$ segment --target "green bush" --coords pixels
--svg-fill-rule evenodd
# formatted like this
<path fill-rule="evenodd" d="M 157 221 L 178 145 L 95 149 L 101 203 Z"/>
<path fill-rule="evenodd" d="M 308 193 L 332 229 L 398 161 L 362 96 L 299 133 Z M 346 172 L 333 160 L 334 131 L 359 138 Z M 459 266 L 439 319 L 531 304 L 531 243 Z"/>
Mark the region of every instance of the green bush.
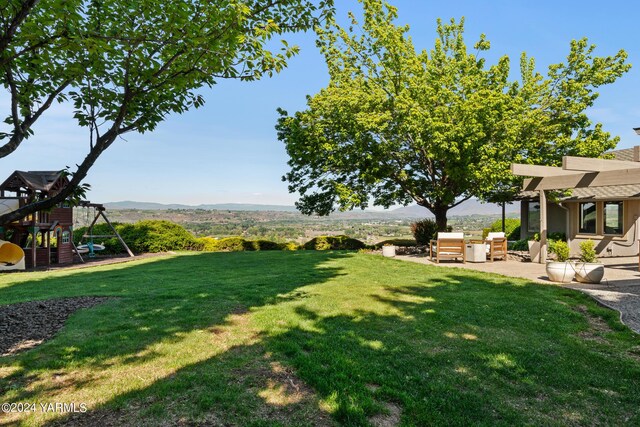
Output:
<path fill-rule="evenodd" d="M 528 251 L 528 239 L 521 239 L 523 240 L 519 240 L 512 242 L 511 241 L 508 245 L 508 249 L 510 250 L 519 251 Z"/>
<path fill-rule="evenodd" d="M 197 243 L 197 250 L 207 252 L 211 252 L 218 251 L 218 239 L 210 237 L 202 237 L 196 239 Z"/>
<path fill-rule="evenodd" d="M 320 236 L 313 239 L 303 245 L 304 249 L 309 250 L 357 250 L 365 248 L 366 246 L 363 242 L 343 235 L 337 236 Z"/>
<path fill-rule="evenodd" d="M 425 219 L 411 224 L 411 231 L 418 245 L 428 245 L 431 239 L 435 238 L 438 231 L 439 231 L 435 220 L 429 219 Z M 453 227 L 448 226 L 446 231 L 451 232 Z"/>
<path fill-rule="evenodd" d="M 597 258 L 593 240 L 587 240 L 579 243 L 580 251 L 580 261 L 587 263 L 593 263 L 597 262 Z"/>
<path fill-rule="evenodd" d="M 570 252 L 568 244 L 565 241 L 559 240 L 557 241 L 553 241 L 553 245 L 550 244 L 549 247 L 550 252 L 555 253 L 557 261 L 564 262 L 568 260 Z"/>
<path fill-rule="evenodd" d="M 161 252 L 177 250 L 190 250 L 199 249 L 200 245 L 194 236 L 180 225 L 164 220 L 146 220 L 133 224 L 123 224 L 116 228 L 124 240 L 133 252 L 140 253 L 146 253 Z"/>
<path fill-rule="evenodd" d="M 250 241 L 238 236 L 235 237 L 229 237 L 220 239 L 216 239 L 211 237 L 203 237 L 197 239 L 200 247 L 198 250 L 206 251 L 210 252 L 221 251 L 235 252 L 240 251 L 280 250 L 298 250 L 298 245 L 292 242 L 282 243 L 278 243 L 267 240 L 258 240 Z"/>
<path fill-rule="evenodd" d="M 566 241 L 566 234 L 561 232 L 553 232 L 547 234 L 547 239 L 548 241 L 553 240 L 559 240 Z M 533 236 L 528 240 L 533 240 L 538 241 L 540 240 L 540 236 L 538 232 L 537 232 L 533 234 Z"/>
<path fill-rule="evenodd" d="M 553 233 L 548 233 L 548 237 L 547 235 L 548 240 L 562 241 L 566 241 L 567 240 L 566 235 L 565 233 L 559 232 L 551 232 Z"/>
<path fill-rule="evenodd" d="M 204 245 L 180 225 L 168 221 L 160 220 L 146 220 L 133 224 L 112 223 L 129 248 L 135 253 L 160 252 L 175 250 L 201 250 Z M 100 253 L 112 254 L 121 253 L 125 251 L 117 238 L 106 238 L 98 237 L 93 239 L 94 243 L 104 244 L 106 250 Z M 94 224 L 92 235 L 109 235 L 114 233 L 106 223 Z M 74 230 L 74 242 L 78 245 L 83 234 L 87 232 L 87 227 L 81 227 Z M 90 239 L 86 238 L 82 242 L 86 243 Z"/>
<path fill-rule="evenodd" d="M 246 241 L 241 237 L 229 237 L 225 238 L 217 240 L 217 247 L 216 251 L 224 251 L 235 252 L 249 250 L 250 245 L 248 245 Z"/>
<path fill-rule="evenodd" d="M 521 224 L 519 219 L 511 218 L 505 218 L 505 235 L 508 240 L 520 240 L 520 226 Z M 486 232 L 502 232 L 502 219 L 499 219 L 492 223 L 490 228 L 483 230 L 483 238 L 486 237 L 484 230 L 489 230 Z"/>
<path fill-rule="evenodd" d="M 253 250 L 257 251 L 264 250 L 282 250 L 286 244 L 282 244 L 267 240 L 263 240 L 259 240 L 251 241 L 246 241 L 245 246 L 251 248 L 245 250 Z"/>

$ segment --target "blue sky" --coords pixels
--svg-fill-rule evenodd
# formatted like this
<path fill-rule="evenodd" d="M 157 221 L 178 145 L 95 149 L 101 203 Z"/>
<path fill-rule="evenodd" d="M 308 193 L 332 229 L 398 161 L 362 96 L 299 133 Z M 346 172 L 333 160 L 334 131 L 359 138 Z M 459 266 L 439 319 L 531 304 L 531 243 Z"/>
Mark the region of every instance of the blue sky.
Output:
<path fill-rule="evenodd" d="M 127 134 L 104 153 L 85 180 L 93 186 L 88 198 L 95 202 L 130 200 L 193 204 L 218 203 L 293 204 L 297 195 L 290 194 L 280 178 L 287 170 L 285 150 L 276 137 L 274 127 L 277 117 L 276 108 L 281 107 L 291 112 L 304 108 L 305 95 L 315 93 L 328 83 L 325 64 L 314 46 L 313 34 L 290 35 L 287 40 L 302 47 L 300 55 L 291 60 L 289 67 L 276 77 L 253 83 L 222 81 L 211 90 L 202 90 L 207 102 L 205 106 L 182 115 L 172 115 L 151 134 Z M 640 125 L 640 48 L 637 33 L 637 20 L 640 15 L 640 5 L 635 2 L 608 3 L 591 1 L 492 1 L 470 0 L 450 2 L 394 0 L 399 12 L 398 23 L 411 25 L 410 33 L 418 49 L 429 49 L 434 45 L 436 18 L 466 17 L 465 39 L 470 47 L 483 32 L 491 42 L 491 49 L 485 56 L 490 64 L 506 53 L 516 68 L 522 51 L 536 58 L 538 68 L 543 72 L 549 64 L 562 61 L 566 57 L 570 40 L 585 36 L 598 47 L 597 55 L 612 55 L 620 49 L 626 49 L 633 68 L 616 83 L 600 90 L 601 96 L 590 113 L 592 119 L 603 123 L 605 130 L 621 137 L 620 149 L 640 144 L 640 138 L 631 129 Z M 69 107 L 55 106 L 35 127 L 35 136 L 26 141 L 13 155 L 0 160 L 0 170 L 5 177 L 14 170 L 54 170 L 79 163 L 87 152 L 88 133 L 74 124 Z M 339 15 L 344 16 L 348 10 L 358 10 L 361 6 L 354 0 L 336 0 Z M 6 109 L 8 101 L 3 91 L 0 103 Z"/>

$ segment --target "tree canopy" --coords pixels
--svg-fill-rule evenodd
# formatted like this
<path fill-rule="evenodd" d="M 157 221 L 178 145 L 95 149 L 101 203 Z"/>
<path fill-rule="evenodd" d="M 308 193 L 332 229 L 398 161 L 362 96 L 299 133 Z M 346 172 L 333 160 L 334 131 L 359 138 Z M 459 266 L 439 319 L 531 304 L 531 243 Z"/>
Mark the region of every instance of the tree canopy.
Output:
<path fill-rule="evenodd" d="M 520 79 L 510 80 L 511 61 L 504 55 L 490 66 L 481 55 L 491 47 L 483 34 L 469 53 L 463 37 L 464 19 L 447 23 L 438 20 L 435 46 L 429 51 L 416 51 L 406 26 L 396 26 L 397 10 L 382 0 L 361 0 L 364 10 L 362 24 L 350 13 L 351 24 L 346 28 L 329 19 L 318 31 L 318 45 L 326 60 L 330 77 L 328 86 L 307 99 L 307 108 L 290 116 L 283 109 L 276 128 L 288 151 L 290 170 L 282 179 L 289 182 L 289 191 L 301 193 L 297 206 L 304 213 L 328 214 L 335 209 L 366 208 L 370 203 L 386 207 L 414 202 L 432 211 L 441 229 L 446 229 L 446 211 L 471 197 L 496 198 L 495 190 L 512 189 L 514 177 L 508 171 L 511 162 L 557 164 L 563 155 L 597 156 L 614 147 L 618 140 L 590 121 L 585 111 L 599 97 L 594 88 L 613 82 L 628 70 L 625 52 L 621 50 L 615 56 L 599 57 L 593 55 L 595 47 L 583 39 L 571 42 L 567 61 L 549 66 L 546 77 L 536 70 L 534 59 L 523 53 L 520 59 Z"/>
<path fill-rule="evenodd" d="M 0 217 L 0 223 L 10 222 L 34 211 L 49 208 L 68 197 L 80 184 L 100 154 L 124 133 L 152 131 L 168 114 L 184 112 L 202 105 L 205 99 L 197 92 L 200 87 L 214 85 L 219 78 L 254 80 L 281 71 L 298 48 L 283 41 L 279 47 L 272 39 L 286 33 L 311 29 L 324 15 L 332 12 L 332 0 L 316 2 L 309 0 L 166 1 L 140 0 L 133 2 L 114 0 L 8 0 L 0 12 L 0 80 L 11 101 L 8 115 L 4 122 L 8 130 L 0 133 L 0 158 L 9 155 L 31 134 L 34 123 L 56 102 L 72 102 L 77 123 L 87 129 L 88 153 L 82 163 L 70 171 L 71 183 L 65 190 L 51 199 L 37 202 Z"/>

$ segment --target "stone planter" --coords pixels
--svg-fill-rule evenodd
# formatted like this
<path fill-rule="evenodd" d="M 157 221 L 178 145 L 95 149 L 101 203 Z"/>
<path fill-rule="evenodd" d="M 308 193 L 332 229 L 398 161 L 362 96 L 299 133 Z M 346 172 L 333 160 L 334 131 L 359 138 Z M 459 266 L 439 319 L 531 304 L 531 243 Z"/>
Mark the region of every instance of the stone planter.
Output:
<path fill-rule="evenodd" d="M 396 255 L 396 247 L 394 246 L 383 246 L 382 249 L 382 253 L 384 257 L 395 257 Z"/>
<path fill-rule="evenodd" d="M 563 262 L 554 261 L 546 263 L 546 271 L 547 275 L 551 281 L 555 282 L 564 283 L 568 283 L 572 281 L 575 275 L 574 266 L 569 262 Z"/>
<path fill-rule="evenodd" d="M 604 265 L 599 263 L 577 263 L 575 267 L 576 276 L 575 277 L 578 282 L 585 283 L 591 283 L 595 284 L 600 283 L 603 278 L 604 274 Z"/>

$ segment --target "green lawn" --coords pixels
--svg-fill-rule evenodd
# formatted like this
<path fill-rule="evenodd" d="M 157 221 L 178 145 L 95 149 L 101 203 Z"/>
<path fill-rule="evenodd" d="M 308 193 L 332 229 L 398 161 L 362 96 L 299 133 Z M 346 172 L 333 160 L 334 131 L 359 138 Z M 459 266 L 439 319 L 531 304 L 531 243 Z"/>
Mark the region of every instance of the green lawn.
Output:
<path fill-rule="evenodd" d="M 600 307 L 579 292 L 499 276 L 408 263 L 365 254 L 303 251 L 295 252 L 217 253 L 188 254 L 93 268 L 42 273 L 0 275 L 0 304 L 59 297 L 93 295 L 118 297 L 102 305 L 76 313 L 54 339 L 26 353 L 0 359 L 0 402 L 71 402 L 89 404 L 89 412 L 72 416 L 54 413 L 0 414 L 0 423 L 45 424 L 50 421 L 89 425 L 231 424 L 236 425 L 367 425 L 372 422 L 405 425 L 625 425 L 640 425 L 640 338 L 618 322 L 618 314 Z"/>

